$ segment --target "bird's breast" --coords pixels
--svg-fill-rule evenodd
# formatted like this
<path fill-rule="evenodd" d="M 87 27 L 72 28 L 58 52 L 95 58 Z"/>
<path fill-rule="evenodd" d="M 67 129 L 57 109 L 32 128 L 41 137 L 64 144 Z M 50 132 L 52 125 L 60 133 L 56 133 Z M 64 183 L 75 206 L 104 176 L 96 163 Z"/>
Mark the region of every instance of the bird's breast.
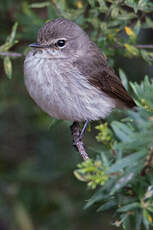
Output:
<path fill-rule="evenodd" d="M 30 95 L 37 104 L 46 112 L 53 117 L 59 119 L 63 119 L 73 121 L 93 120 L 97 120 L 106 116 L 110 113 L 115 106 L 114 101 L 105 94 L 101 92 L 93 86 L 88 82 L 86 77 L 81 74 L 72 63 L 67 60 L 57 59 L 48 59 L 38 58 L 30 54 L 25 58 L 24 68 L 25 84 L 28 91 Z"/>

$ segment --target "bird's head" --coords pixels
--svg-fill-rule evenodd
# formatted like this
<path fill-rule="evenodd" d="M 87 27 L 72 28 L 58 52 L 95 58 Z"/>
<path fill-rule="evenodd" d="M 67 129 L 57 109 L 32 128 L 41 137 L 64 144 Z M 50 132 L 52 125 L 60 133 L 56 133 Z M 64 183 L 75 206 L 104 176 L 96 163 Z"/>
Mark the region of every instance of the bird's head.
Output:
<path fill-rule="evenodd" d="M 48 58 L 52 59 L 61 58 L 70 58 L 79 56 L 86 52 L 88 45 L 89 44 L 87 44 L 89 40 L 88 36 L 78 25 L 71 21 L 67 19 L 61 18 L 59 18 L 48 22 L 41 27 L 38 33 L 37 42 L 32 44 L 30 44 L 30 47 L 34 48 L 34 53 L 35 55 L 40 57 L 41 58 Z"/>

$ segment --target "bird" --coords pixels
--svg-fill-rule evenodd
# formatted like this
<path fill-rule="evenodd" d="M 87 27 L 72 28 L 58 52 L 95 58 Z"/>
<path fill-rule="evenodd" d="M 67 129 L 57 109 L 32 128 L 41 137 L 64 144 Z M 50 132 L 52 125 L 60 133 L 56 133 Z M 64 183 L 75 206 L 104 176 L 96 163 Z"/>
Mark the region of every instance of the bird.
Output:
<path fill-rule="evenodd" d="M 100 48 L 93 42 L 85 31 L 81 27 L 71 20 L 64 18 L 59 18 L 46 22 L 38 31 L 37 42 L 30 44 L 31 50 L 26 56 L 24 63 L 24 79 L 26 88 L 32 98 L 40 108 L 51 116 L 57 119 L 68 120 L 74 123 L 85 122 L 84 126 L 80 134 L 79 138 L 82 138 L 88 122 L 104 119 L 116 108 L 124 109 L 127 108 L 133 108 L 135 104 L 134 100 L 131 98 L 112 68 L 108 66 L 107 61 Z"/>

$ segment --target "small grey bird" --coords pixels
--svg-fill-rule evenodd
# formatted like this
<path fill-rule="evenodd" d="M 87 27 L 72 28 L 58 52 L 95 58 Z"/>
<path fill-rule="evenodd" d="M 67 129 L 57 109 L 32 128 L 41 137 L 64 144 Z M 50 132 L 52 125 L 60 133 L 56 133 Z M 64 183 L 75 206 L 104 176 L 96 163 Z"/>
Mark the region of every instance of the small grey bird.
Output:
<path fill-rule="evenodd" d="M 54 118 L 78 122 L 82 121 L 86 121 L 84 128 L 81 135 L 82 135 L 88 121 L 97 120 L 104 118 L 109 115 L 114 108 L 129 108 L 135 106 L 134 102 L 128 94 L 121 82 L 112 69 L 108 66 L 105 58 L 101 51 L 97 46 L 79 26 L 70 20 L 62 18 L 58 18 L 43 25 L 38 32 L 37 42 L 30 45 L 33 49 L 27 55 L 24 64 L 24 74 L 26 87 L 30 95 L 37 104 L 46 112 Z"/>

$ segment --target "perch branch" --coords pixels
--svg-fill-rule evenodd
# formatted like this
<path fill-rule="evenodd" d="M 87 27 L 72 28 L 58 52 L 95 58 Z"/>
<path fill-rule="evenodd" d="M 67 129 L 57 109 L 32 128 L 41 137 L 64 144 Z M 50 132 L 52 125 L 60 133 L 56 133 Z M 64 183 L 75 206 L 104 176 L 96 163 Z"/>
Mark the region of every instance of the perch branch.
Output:
<path fill-rule="evenodd" d="M 137 48 L 142 48 L 149 49 L 153 49 L 153 45 L 144 45 L 146 44 L 143 45 L 139 44 L 134 46 Z"/>
<path fill-rule="evenodd" d="M 79 122 L 74 122 L 71 127 L 71 130 L 73 138 L 73 144 L 76 148 L 77 150 L 81 155 L 84 161 L 88 159 L 88 154 L 86 152 L 83 141 L 82 140 L 81 138 L 80 140 L 80 134 L 81 134 Z"/>
<path fill-rule="evenodd" d="M 23 55 L 21 53 L 11 52 L 0 52 L 0 56 L 4 56 L 17 57 L 21 57 Z"/>

